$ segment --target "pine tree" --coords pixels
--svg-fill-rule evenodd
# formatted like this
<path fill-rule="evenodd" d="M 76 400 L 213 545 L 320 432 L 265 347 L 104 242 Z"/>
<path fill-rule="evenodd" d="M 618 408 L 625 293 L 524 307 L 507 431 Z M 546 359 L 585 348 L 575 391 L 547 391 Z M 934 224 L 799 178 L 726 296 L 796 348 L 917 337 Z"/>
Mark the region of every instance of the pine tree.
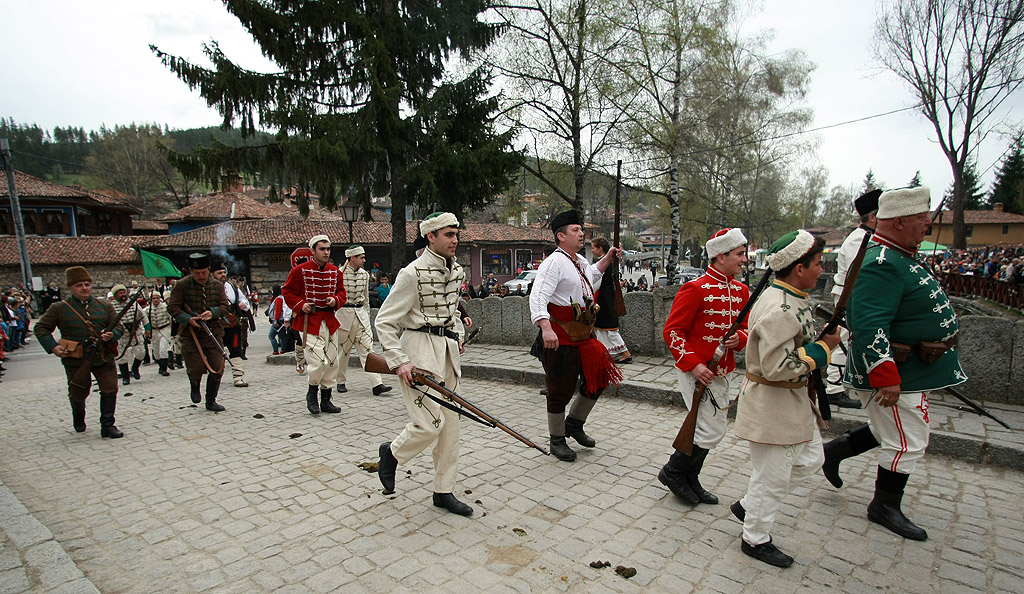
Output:
<path fill-rule="evenodd" d="M 881 184 L 876 179 L 872 169 L 869 168 L 862 183 L 861 194 L 866 193 L 881 187 Z"/>
<path fill-rule="evenodd" d="M 976 210 L 989 209 L 990 205 L 986 200 L 985 195 L 981 188 L 981 182 L 978 176 L 975 163 L 973 159 L 969 159 L 965 164 L 963 178 L 964 190 L 963 210 Z M 944 208 L 947 209 L 952 202 L 953 188 L 952 183 L 944 195 Z"/>
<path fill-rule="evenodd" d="M 1024 215 L 1024 133 L 1017 136 L 1010 148 L 1009 152 L 1004 156 L 995 175 L 989 200 L 991 204 L 1002 203 L 1005 211 Z"/>
<path fill-rule="evenodd" d="M 308 213 L 307 191 L 319 194 L 321 207 L 333 208 L 342 196 L 359 201 L 367 218 L 371 196 L 391 197 L 392 269 L 405 264 L 406 206 L 463 212 L 483 205 L 505 187 L 520 163 L 520 156 L 510 150 L 512 133 L 496 134 L 490 125 L 498 103 L 487 95 L 489 74 L 477 68 L 458 81 L 445 76 L 447 66 L 484 49 L 498 35 L 499 27 L 484 22 L 480 15 L 488 6 L 487 0 L 381 0 L 371 3 L 348 0 L 224 0 L 225 7 L 245 26 L 263 52 L 277 67 L 270 73 L 247 71 L 231 61 L 215 42 L 203 46 L 213 68 L 198 65 L 150 47 L 175 74 L 221 112 L 224 128 L 237 124 L 247 136 L 262 128 L 276 132 L 272 142 L 254 147 L 229 147 L 219 143 L 170 157 L 185 175 L 217 184 L 222 170 L 236 170 L 260 176 L 265 184 L 300 188 L 299 211 Z"/>

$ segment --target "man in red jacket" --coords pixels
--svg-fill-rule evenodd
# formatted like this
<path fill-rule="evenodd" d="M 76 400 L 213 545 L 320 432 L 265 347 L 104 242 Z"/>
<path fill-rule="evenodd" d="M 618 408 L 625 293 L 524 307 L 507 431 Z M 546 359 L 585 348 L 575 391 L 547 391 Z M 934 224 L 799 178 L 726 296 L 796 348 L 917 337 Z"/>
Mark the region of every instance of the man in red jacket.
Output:
<path fill-rule="evenodd" d="M 725 344 L 727 350 L 714 371 L 705 366 L 750 296 L 748 287 L 734 278 L 746 263 L 747 240 L 738 227 L 717 231 L 706 244 L 710 266 L 704 275 L 684 284 L 677 293 L 663 331 L 664 339 L 675 361 L 676 372 L 682 397 L 688 409 L 692 406 L 692 399 L 698 382 L 706 386 L 698 411 L 691 455 L 676 450 L 658 475 L 659 481 L 678 497 L 692 504 L 702 503 L 717 504 L 719 499 L 701 486 L 698 477 L 709 451 L 723 439 L 727 426 L 727 409 L 729 405 L 729 384 L 726 376 L 735 369 L 734 350 L 745 348 L 747 338 L 746 321 L 741 322 L 740 329 Z"/>
<path fill-rule="evenodd" d="M 306 397 L 307 408 L 311 414 L 328 413 L 338 413 L 341 409 L 331 404 L 331 393 L 337 379 L 340 349 L 338 332 L 340 325 L 335 314 L 340 305 L 345 302 L 345 294 L 339 269 L 330 263 L 331 243 L 327 235 L 317 235 L 310 239 L 309 246 L 313 253 L 313 259 L 291 269 L 282 291 L 286 302 L 293 312 L 293 328 L 301 333 L 309 383 Z M 317 389 L 321 394 L 319 404 L 317 400 Z"/>

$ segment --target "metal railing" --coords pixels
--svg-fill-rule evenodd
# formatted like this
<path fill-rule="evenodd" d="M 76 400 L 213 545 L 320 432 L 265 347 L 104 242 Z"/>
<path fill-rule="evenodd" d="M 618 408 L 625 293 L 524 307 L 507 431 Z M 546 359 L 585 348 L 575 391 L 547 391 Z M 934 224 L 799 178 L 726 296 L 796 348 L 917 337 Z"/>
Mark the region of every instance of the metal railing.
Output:
<path fill-rule="evenodd" d="M 948 296 L 977 297 L 984 298 L 1011 308 L 1020 309 L 1024 306 L 1024 291 L 1022 286 L 982 276 L 967 275 L 945 272 L 940 275 L 941 286 Z"/>

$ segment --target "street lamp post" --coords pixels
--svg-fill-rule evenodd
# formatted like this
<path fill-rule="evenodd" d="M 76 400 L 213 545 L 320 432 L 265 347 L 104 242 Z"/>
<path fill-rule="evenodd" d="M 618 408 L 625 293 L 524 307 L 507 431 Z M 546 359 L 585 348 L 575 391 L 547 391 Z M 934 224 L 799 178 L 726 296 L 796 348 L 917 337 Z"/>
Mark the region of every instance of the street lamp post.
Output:
<path fill-rule="evenodd" d="M 353 222 L 358 219 L 360 207 L 359 203 L 351 199 L 350 199 L 340 206 L 344 220 L 348 223 L 349 237 L 349 244 L 351 245 L 355 243 L 353 237 Z"/>

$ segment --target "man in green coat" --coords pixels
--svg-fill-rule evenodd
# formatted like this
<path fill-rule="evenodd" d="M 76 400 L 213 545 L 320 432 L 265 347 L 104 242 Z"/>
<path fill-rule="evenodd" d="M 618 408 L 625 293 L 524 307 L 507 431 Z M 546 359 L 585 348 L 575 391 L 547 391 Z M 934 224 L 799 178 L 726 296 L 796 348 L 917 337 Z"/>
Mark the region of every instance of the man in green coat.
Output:
<path fill-rule="evenodd" d="M 92 280 L 86 269 L 80 266 L 66 268 L 66 283 L 71 293 L 70 297 L 52 304 L 35 325 L 34 332 L 44 350 L 61 358 L 67 376 L 74 431 L 85 432 L 85 402 L 91 387 L 91 377 L 96 378 L 100 393 L 101 437 L 120 438 L 124 435 L 114 424 L 117 392 L 117 373 L 114 367 L 115 353 L 108 349 L 108 344 L 116 345 L 122 331 L 120 325 L 110 332 L 105 329 L 116 316 L 114 309 L 108 302 L 91 296 Z M 91 376 L 85 376 L 84 385 L 72 383 L 77 372 L 88 360 L 87 348 L 95 350 L 90 361 Z M 60 344 L 51 336 L 56 328 L 61 334 Z"/>
<path fill-rule="evenodd" d="M 957 357 L 957 317 L 945 293 L 926 267 L 917 261 L 917 249 L 931 225 L 929 188 L 919 187 L 885 191 L 879 198 L 878 227 L 864 258 L 848 308 L 848 324 L 851 332 L 850 349 L 844 382 L 865 407 L 870 422 L 826 444 L 823 473 L 836 488 L 843 486 L 838 471 L 840 461 L 880 446 L 874 497 L 868 507 L 868 518 L 905 538 L 916 540 L 927 540 L 927 532 L 910 521 L 900 510 L 904 489 L 917 461 L 923 457 L 929 438 L 929 393 L 967 381 Z"/>

